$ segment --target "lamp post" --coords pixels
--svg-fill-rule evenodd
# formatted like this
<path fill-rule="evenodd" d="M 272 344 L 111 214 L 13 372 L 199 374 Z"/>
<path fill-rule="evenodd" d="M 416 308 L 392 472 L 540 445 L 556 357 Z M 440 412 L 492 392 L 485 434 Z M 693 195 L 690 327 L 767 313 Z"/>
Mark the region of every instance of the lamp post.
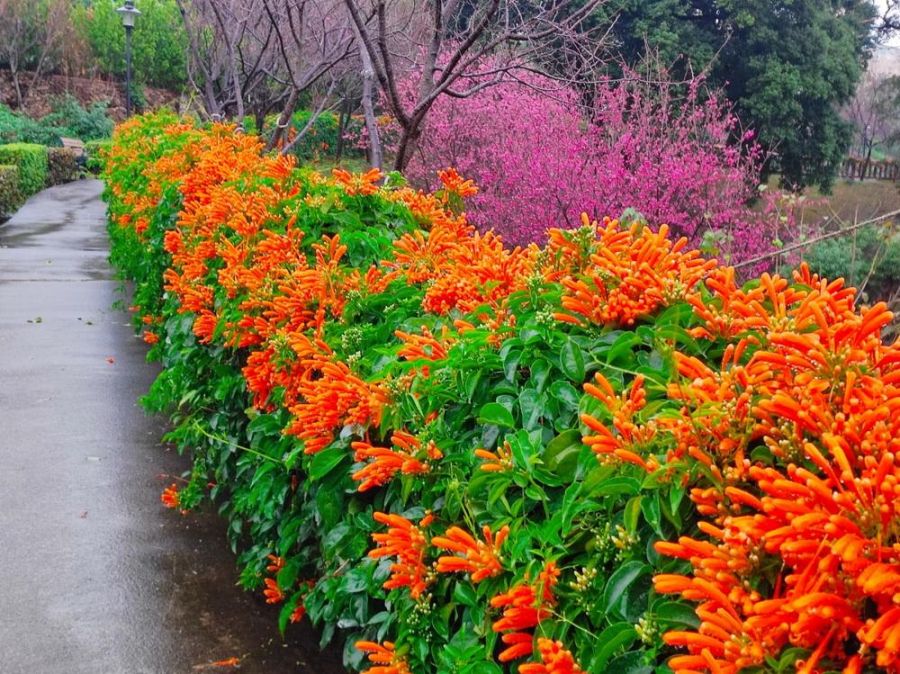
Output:
<path fill-rule="evenodd" d="M 141 12 L 134 7 L 134 0 L 125 0 L 124 5 L 116 10 L 120 14 L 125 31 L 126 73 L 126 117 L 130 117 L 132 112 L 131 89 L 131 73 L 132 69 L 131 60 L 132 56 L 131 49 L 131 36 L 136 18 Z"/>

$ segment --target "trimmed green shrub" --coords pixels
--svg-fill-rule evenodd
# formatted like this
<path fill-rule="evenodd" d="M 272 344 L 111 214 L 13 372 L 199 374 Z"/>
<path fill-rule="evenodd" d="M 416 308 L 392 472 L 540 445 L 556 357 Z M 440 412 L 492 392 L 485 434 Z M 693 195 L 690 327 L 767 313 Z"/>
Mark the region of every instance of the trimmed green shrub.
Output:
<path fill-rule="evenodd" d="M 95 102 L 85 109 L 72 95 L 66 95 L 54 101 L 53 108 L 51 112 L 40 120 L 41 125 L 59 130 L 61 136 L 78 138 L 84 141 L 109 138 L 113 132 L 114 123 L 107 115 L 107 102 Z"/>
<path fill-rule="evenodd" d="M 294 154 L 301 160 L 306 160 L 318 157 L 334 157 L 339 144 L 339 138 L 341 131 L 339 117 L 336 113 L 329 111 L 324 111 L 317 117 L 304 137 L 298 141 L 293 150 Z M 304 129 L 313 113 L 307 109 L 295 111 L 292 120 L 294 130 L 298 133 Z M 352 119 L 344 132 L 351 138 L 359 138 L 362 129 L 358 120 Z M 363 154 L 360 148 L 350 139 L 344 143 L 344 155 L 349 156 L 359 156 Z M 277 121 L 273 120 L 272 128 Z"/>
<path fill-rule="evenodd" d="M 27 116 L 13 111 L 5 105 L 0 104 L 0 143 L 15 143 L 19 142 L 34 143 L 51 146 L 60 146 L 61 129 L 53 128 Z"/>
<path fill-rule="evenodd" d="M 0 164 L 13 164 L 17 166 L 19 176 L 18 185 L 21 195 L 26 198 L 42 189 L 47 184 L 48 168 L 48 149 L 42 145 L 23 143 L 14 143 L 6 145 L 0 145 Z"/>
<path fill-rule="evenodd" d="M 883 226 L 873 225 L 843 236 L 818 242 L 803 255 L 811 270 L 827 278 L 843 277 L 850 286 L 860 288 L 866 297 L 881 298 L 891 297 L 900 286 L 900 241 L 893 226 Z"/>
<path fill-rule="evenodd" d="M 19 174 L 18 167 L 14 165 L 0 165 L 0 219 L 14 212 L 19 206 L 21 202 L 21 197 L 19 189 Z"/>
<path fill-rule="evenodd" d="M 0 104 L 0 143 L 33 143 L 57 147 L 61 146 L 61 137 L 74 137 L 85 141 L 108 138 L 112 133 L 113 122 L 107 115 L 107 103 L 96 102 L 85 109 L 76 99 L 68 95 L 55 99 L 50 113 L 38 120 Z"/>
<path fill-rule="evenodd" d="M 93 140 L 85 142 L 86 164 L 87 170 L 93 174 L 98 174 L 103 170 L 104 164 L 104 157 L 103 153 L 111 146 L 111 140 Z"/>
<path fill-rule="evenodd" d="M 58 185 L 76 180 L 79 176 L 78 158 L 75 150 L 68 148 L 48 148 L 48 185 Z"/>

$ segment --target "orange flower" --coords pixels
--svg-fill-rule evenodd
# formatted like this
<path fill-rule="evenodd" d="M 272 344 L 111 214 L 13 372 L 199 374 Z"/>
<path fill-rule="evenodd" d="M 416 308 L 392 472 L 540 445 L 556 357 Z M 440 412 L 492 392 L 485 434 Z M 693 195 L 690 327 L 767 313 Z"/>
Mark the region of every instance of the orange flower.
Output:
<path fill-rule="evenodd" d="M 578 665 L 571 652 L 564 648 L 563 643 L 545 638 L 537 639 L 538 649 L 542 663 L 531 663 L 520 665 L 518 669 L 519 674 L 583 674 L 583 670 Z"/>
<path fill-rule="evenodd" d="M 398 330 L 394 334 L 405 344 L 398 353 L 398 356 L 407 360 L 423 360 L 436 361 L 446 359 L 449 349 L 456 340 L 448 337 L 448 331 L 445 326 L 440 340 L 439 341 L 427 327 L 421 327 L 422 336 L 414 335 Z"/>
<path fill-rule="evenodd" d="M 321 342 L 313 343 L 300 334 L 295 341 L 294 347 L 300 357 L 303 372 L 296 382 L 297 395 L 303 401 L 288 407 L 295 419 L 285 432 L 298 436 L 304 440 L 306 454 L 317 453 L 333 441 L 335 431 L 348 425 L 371 426 L 377 427 L 380 423 L 382 410 L 389 399 L 383 385 L 369 383 L 354 375 L 344 362 L 332 360 L 328 346 Z"/>
<path fill-rule="evenodd" d="M 332 171 L 332 175 L 336 183 L 342 187 L 349 196 L 361 195 L 366 196 L 376 193 L 379 189 L 377 184 L 383 177 L 382 173 L 377 169 L 372 169 L 363 174 L 352 174 L 344 169 L 334 168 Z"/>
<path fill-rule="evenodd" d="M 598 231 L 599 235 L 590 258 L 591 264 L 584 273 L 562 278 L 561 282 L 565 290 L 562 299 L 562 307 L 568 314 L 560 312 L 555 315 L 558 321 L 580 324 L 583 319 L 599 325 L 609 324 L 631 326 L 639 319 L 652 313 L 659 308 L 692 296 L 694 287 L 715 267 L 715 262 L 703 260 L 696 250 L 682 252 L 688 241 L 683 238 L 673 244 L 667 237 L 669 229 L 663 224 L 657 233 L 636 223 L 629 230 L 621 231 L 617 220 L 605 220 L 605 228 Z M 551 234 L 550 254 L 564 237 L 555 237 Z M 571 249 L 566 248 L 558 251 L 562 255 Z"/>
<path fill-rule="evenodd" d="M 281 602 L 285 599 L 285 594 L 279 586 L 276 580 L 271 578 L 264 579 L 265 588 L 262 592 L 266 598 L 266 603 L 271 604 L 276 604 Z"/>
<path fill-rule="evenodd" d="M 504 472 L 513 468 L 513 461 L 511 453 L 511 447 L 508 441 L 504 441 L 503 444 L 498 446 L 496 452 L 491 452 L 482 448 L 476 449 L 474 453 L 476 457 L 480 458 L 485 462 L 480 466 L 481 470 L 488 472 Z"/>
<path fill-rule="evenodd" d="M 656 424 L 639 425 L 633 421 L 634 415 L 646 406 L 646 393 L 643 387 L 644 375 L 635 376 L 630 392 L 624 393 L 621 398 L 615 396 L 612 386 L 601 373 L 596 373 L 595 378 L 597 385 L 587 383 L 583 386 L 587 393 L 601 401 L 613 415 L 613 425 L 616 435 L 605 425 L 589 414 L 581 414 L 581 421 L 596 434 L 583 437 L 583 442 L 590 447 L 599 458 L 614 456 L 623 461 L 637 465 L 651 473 L 659 465 L 654 456 L 645 457 L 641 455 L 645 447 L 657 436 Z"/>
<path fill-rule="evenodd" d="M 387 532 L 372 534 L 377 546 L 367 554 L 370 558 L 395 557 L 397 561 L 391 567 L 391 577 L 383 584 L 386 589 L 408 587 L 413 599 L 417 599 L 427 587 L 430 582 L 428 575 L 428 568 L 424 562 L 428 544 L 424 531 L 434 518 L 430 515 L 426 515 L 417 526 L 405 518 L 399 515 L 376 512 L 373 519 L 389 527 Z"/>
<path fill-rule="evenodd" d="M 157 343 L 160 339 L 158 335 L 154 332 L 146 330 L 143 335 L 143 340 L 147 343 L 152 345 Z"/>
<path fill-rule="evenodd" d="M 177 487 L 177 484 L 174 483 L 162 491 L 161 497 L 161 501 L 165 507 L 174 509 L 180 507 L 180 499 Z"/>
<path fill-rule="evenodd" d="M 306 611 L 305 606 L 302 602 L 299 602 L 294 609 L 291 614 L 289 619 L 291 623 L 297 623 L 301 622 L 306 615 Z"/>
<path fill-rule="evenodd" d="M 537 584 L 533 585 L 525 581 L 514 586 L 506 592 L 491 598 L 491 607 L 504 609 L 502 617 L 493 623 L 492 628 L 494 632 L 506 632 L 500 640 L 507 646 L 498 657 L 501 663 L 531 655 L 533 651 L 533 635 L 525 630 L 532 629 L 551 615 L 551 608 L 555 602 L 553 591 L 559 576 L 559 571 L 554 562 L 549 562 L 539 575 Z"/>
<path fill-rule="evenodd" d="M 470 534 L 458 527 L 450 527 L 444 535 L 432 538 L 431 544 L 440 549 L 458 553 L 465 556 L 442 556 L 437 559 L 436 569 L 440 573 L 450 573 L 459 571 L 470 573 L 473 584 L 500 574 L 503 570 L 499 555 L 500 549 L 509 533 L 509 526 L 503 526 L 494 537 L 489 526 L 485 525 L 482 530 L 485 541 L 476 541 Z"/>
<path fill-rule="evenodd" d="M 386 485 L 399 472 L 406 475 L 423 474 L 430 470 L 430 461 L 439 459 L 443 456 L 432 440 L 423 448 L 421 440 L 403 431 L 395 431 L 392 436 L 393 449 L 374 447 L 367 442 L 353 442 L 350 447 L 355 450 L 355 461 L 371 460 L 367 465 L 353 474 L 351 478 L 362 483 L 358 487 L 358 492 L 364 492 L 374 487 Z"/>
<path fill-rule="evenodd" d="M 356 648 L 368 654 L 368 660 L 378 666 L 369 668 L 364 674 L 411 674 L 405 658 L 397 654 L 394 643 L 390 642 L 378 643 L 367 641 L 359 641 L 355 643 Z"/>
<path fill-rule="evenodd" d="M 438 171 L 438 176 L 445 189 L 449 192 L 456 193 L 460 198 L 465 198 L 473 196 L 479 191 L 472 180 L 464 180 L 454 168 L 447 169 Z"/>
<path fill-rule="evenodd" d="M 271 554 L 270 553 L 267 557 L 270 563 L 267 565 L 266 569 L 269 573 L 273 574 L 277 574 L 284 566 L 285 562 L 284 558 Z"/>

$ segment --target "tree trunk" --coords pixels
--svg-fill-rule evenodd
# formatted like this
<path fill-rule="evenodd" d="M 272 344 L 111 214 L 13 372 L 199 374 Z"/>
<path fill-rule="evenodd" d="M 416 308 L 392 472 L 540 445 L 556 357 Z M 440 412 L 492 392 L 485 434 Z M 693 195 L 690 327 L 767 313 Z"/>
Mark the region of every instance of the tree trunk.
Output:
<path fill-rule="evenodd" d="M 425 115 L 430 107 L 430 106 L 417 112 L 409 119 L 409 123 L 403 130 L 394 163 L 394 169 L 398 171 L 403 172 L 411 159 L 418 140 L 422 132 L 422 125 Z"/>
<path fill-rule="evenodd" d="M 299 95 L 299 90 L 294 86 L 278 118 L 275 128 L 267 145 L 267 150 L 271 150 L 279 146 L 279 145 L 286 136 L 286 132 L 290 125 Z"/>
<path fill-rule="evenodd" d="M 335 157 L 337 162 L 340 163 L 343 153 L 345 140 L 344 138 L 351 115 L 351 102 L 349 98 L 345 98 L 338 119 L 339 122 L 337 144 L 335 150 Z"/>
<path fill-rule="evenodd" d="M 864 180 L 870 164 L 871 162 L 871 157 L 873 149 L 873 144 L 870 140 L 867 143 L 866 155 L 859 174 L 859 182 Z"/>
<path fill-rule="evenodd" d="M 383 151 L 374 106 L 375 72 L 371 57 L 362 38 L 361 32 L 355 22 L 351 22 L 355 34 L 362 66 L 362 73 L 363 89 L 361 101 L 370 145 L 369 162 L 372 168 L 382 169 L 383 164 Z"/>
<path fill-rule="evenodd" d="M 11 71 L 13 81 L 16 94 L 17 106 L 18 110 L 22 111 L 24 107 L 24 101 L 20 83 L 19 74 L 17 69 Z"/>

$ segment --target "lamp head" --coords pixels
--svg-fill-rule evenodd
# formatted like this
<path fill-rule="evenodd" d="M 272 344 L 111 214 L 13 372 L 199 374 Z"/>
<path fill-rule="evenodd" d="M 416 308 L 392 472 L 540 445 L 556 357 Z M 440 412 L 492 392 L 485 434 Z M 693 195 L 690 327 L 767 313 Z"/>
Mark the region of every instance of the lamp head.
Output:
<path fill-rule="evenodd" d="M 124 5 L 116 10 L 121 16 L 123 26 L 126 28 L 133 28 L 137 17 L 141 12 L 134 7 L 134 0 L 125 0 Z"/>

